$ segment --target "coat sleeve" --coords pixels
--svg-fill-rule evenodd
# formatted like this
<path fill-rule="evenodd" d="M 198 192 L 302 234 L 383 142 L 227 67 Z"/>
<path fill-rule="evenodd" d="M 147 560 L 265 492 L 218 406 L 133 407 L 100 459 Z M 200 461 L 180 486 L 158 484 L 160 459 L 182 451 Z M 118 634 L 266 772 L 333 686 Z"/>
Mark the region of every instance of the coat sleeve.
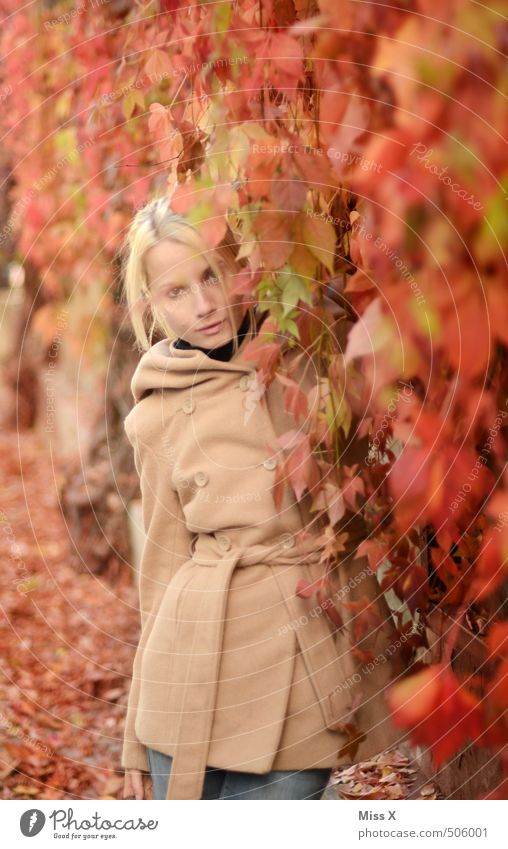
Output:
<path fill-rule="evenodd" d="M 129 693 L 124 731 L 121 764 L 124 769 L 137 769 L 149 772 L 149 764 L 146 748 L 138 739 L 135 732 L 135 723 L 140 691 L 142 654 L 158 612 L 161 599 L 168 582 L 178 569 L 190 556 L 190 544 L 193 536 L 186 526 L 178 494 L 168 487 L 165 494 L 165 501 L 168 519 L 164 527 L 164 532 L 167 542 L 165 558 L 151 557 L 150 538 L 145 545 L 140 565 L 139 584 L 140 635 L 133 662 L 132 678 Z M 142 499 L 150 496 L 150 485 L 146 489 L 148 496 L 144 492 L 142 470 L 136 445 L 134 451 L 135 466 L 141 481 Z M 151 532 L 159 539 L 160 529 Z M 160 554 L 160 539 L 155 548 Z M 148 538 L 152 535 L 148 526 Z M 152 512 L 149 505 L 148 513 Z"/>

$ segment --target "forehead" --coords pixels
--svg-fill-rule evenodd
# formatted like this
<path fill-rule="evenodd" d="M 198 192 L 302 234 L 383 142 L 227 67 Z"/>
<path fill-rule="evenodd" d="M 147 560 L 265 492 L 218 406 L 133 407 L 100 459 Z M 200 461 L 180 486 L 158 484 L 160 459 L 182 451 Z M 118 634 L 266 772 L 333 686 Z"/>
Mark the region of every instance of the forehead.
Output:
<path fill-rule="evenodd" d="M 201 253 L 193 247 L 169 240 L 165 238 L 148 250 L 145 255 L 145 262 L 147 273 L 154 281 L 163 277 L 165 281 L 182 279 L 193 273 L 198 274 L 208 267 L 211 256 L 206 253 Z"/>

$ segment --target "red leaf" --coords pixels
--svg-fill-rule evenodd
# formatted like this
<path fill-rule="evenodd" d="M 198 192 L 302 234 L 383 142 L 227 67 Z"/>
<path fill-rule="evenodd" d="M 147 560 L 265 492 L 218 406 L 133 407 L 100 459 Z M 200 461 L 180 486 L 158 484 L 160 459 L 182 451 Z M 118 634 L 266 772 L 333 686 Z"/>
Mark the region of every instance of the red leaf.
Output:
<path fill-rule="evenodd" d="M 196 180 L 193 179 L 188 182 L 177 186 L 171 198 L 171 208 L 176 212 L 185 215 L 200 203 L 208 199 L 212 193 L 212 188 L 200 186 Z"/>
<path fill-rule="evenodd" d="M 300 579 L 297 584 L 296 591 L 296 595 L 302 598 L 310 598 L 315 592 L 315 586 L 304 579 Z"/>
<path fill-rule="evenodd" d="M 253 222 L 252 227 L 259 241 L 261 254 L 266 269 L 273 270 L 283 265 L 287 260 L 293 249 L 291 234 L 290 223 L 285 213 L 270 209 L 264 209 L 258 214 Z"/>
<path fill-rule="evenodd" d="M 149 132 L 153 134 L 156 139 L 165 138 L 169 136 L 172 127 L 172 123 L 170 117 L 166 108 L 159 103 L 156 102 L 151 104 L 149 108 L 150 116 L 148 122 L 148 126 Z"/>
<path fill-rule="evenodd" d="M 283 385 L 287 387 L 283 394 L 284 400 L 284 409 L 292 414 L 297 422 L 301 418 L 307 417 L 309 411 L 307 398 L 306 396 L 295 381 L 281 374 L 275 375 Z"/>
<path fill-rule="evenodd" d="M 305 490 L 311 491 L 318 483 L 319 479 L 319 471 L 315 460 L 312 455 L 312 452 L 308 436 L 302 436 L 299 446 L 290 454 L 286 461 L 286 466 L 292 487 L 298 500 L 300 500 Z"/>
<path fill-rule="evenodd" d="M 359 544 L 357 554 L 359 556 L 367 556 L 369 566 L 372 571 L 376 571 L 380 567 L 387 555 L 389 548 L 388 544 L 377 540 L 373 540 L 367 539 Z"/>
<path fill-rule="evenodd" d="M 482 600 L 495 591 L 506 577 L 508 566 L 506 546 L 506 533 L 504 538 L 493 529 L 489 529 L 485 535 L 480 553 L 475 565 L 473 580 L 470 587 L 470 599 L 477 601 Z"/>
<path fill-rule="evenodd" d="M 210 219 L 197 223 L 196 227 L 206 243 L 211 248 L 215 248 L 221 241 L 226 233 L 227 227 L 227 223 L 223 215 L 215 218 Z"/>
<path fill-rule="evenodd" d="M 275 71 L 282 71 L 282 78 L 287 77 L 289 82 L 294 78 L 293 83 L 303 75 L 303 53 L 302 48 L 298 41 L 284 33 L 280 32 L 271 36 L 266 53 L 267 57 L 271 59 Z"/>
<path fill-rule="evenodd" d="M 318 588 L 316 594 L 316 599 L 321 609 L 326 613 L 330 620 L 337 629 L 341 629 L 344 625 L 342 618 L 332 598 L 326 594 L 322 588 Z"/>
<path fill-rule="evenodd" d="M 490 627 L 487 637 L 487 643 L 490 656 L 491 655 L 497 654 L 508 657 L 508 622 L 497 622 Z"/>
<path fill-rule="evenodd" d="M 417 607 L 424 608 L 429 593 L 428 578 L 427 570 L 417 564 L 413 564 L 407 567 L 395 584 L 395 589 L 400 599 L 406 602 L 409 610 L 414 613 Z"/>
<path fill-rule="evenodd" d="M 448 667 L 438 664 L 430 667 L 395 684 L 389 689 L 387 698 L 394 721 L 399 726 L 411 729 L 411 736 L 415 743 L 430 746 L 437 766 L 441 764 L 469 740 L 475 741 L 479 737 L 482 727 L 480 701 L 462 685 Z"/>

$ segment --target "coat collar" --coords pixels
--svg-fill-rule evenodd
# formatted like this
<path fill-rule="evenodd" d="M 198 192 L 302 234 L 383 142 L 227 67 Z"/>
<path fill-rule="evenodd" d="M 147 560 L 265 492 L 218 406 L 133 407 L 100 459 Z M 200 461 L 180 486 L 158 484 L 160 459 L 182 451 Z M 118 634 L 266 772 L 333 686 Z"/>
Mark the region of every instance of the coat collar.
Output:
<path fill-rule="evenodd" d="M 197 348 L 185 349 L 175 347 L 175 339 L 163 339 L 151 346 L 142 356 L 134 372 L 131 382 L 131 390 L 135 403 L 140 402 L 145 394 L 158 389 L 183 389 L 193 387 L 216 377 L 218 373 L 251 373 L 256 369 L 253 361 L 244 359 L 243 355 L 249 342 L 253 341 L 268 317 L 268 313 L 263 313 L 260 318 L 255 329 L 251 328 L 243 338 L 235 355 L 228 361 L 215 360 Z M 290 338 L 283 336 L 281 350 L 285 352 Z"/>

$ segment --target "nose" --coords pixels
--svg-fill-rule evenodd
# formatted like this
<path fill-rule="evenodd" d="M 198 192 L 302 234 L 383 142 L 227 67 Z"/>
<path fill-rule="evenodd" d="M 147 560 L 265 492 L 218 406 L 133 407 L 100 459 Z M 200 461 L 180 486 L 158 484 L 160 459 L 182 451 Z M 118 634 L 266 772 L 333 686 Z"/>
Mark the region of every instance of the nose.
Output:
<path fill-rule="evenodd" d="M 201 317 L 206 315 L 214 309 L 214 304 L 212 292 L 210 291 L 210 287 L 203 287 L 197 282 L 193 287 L 194 303 L 197 316 Z"/>

